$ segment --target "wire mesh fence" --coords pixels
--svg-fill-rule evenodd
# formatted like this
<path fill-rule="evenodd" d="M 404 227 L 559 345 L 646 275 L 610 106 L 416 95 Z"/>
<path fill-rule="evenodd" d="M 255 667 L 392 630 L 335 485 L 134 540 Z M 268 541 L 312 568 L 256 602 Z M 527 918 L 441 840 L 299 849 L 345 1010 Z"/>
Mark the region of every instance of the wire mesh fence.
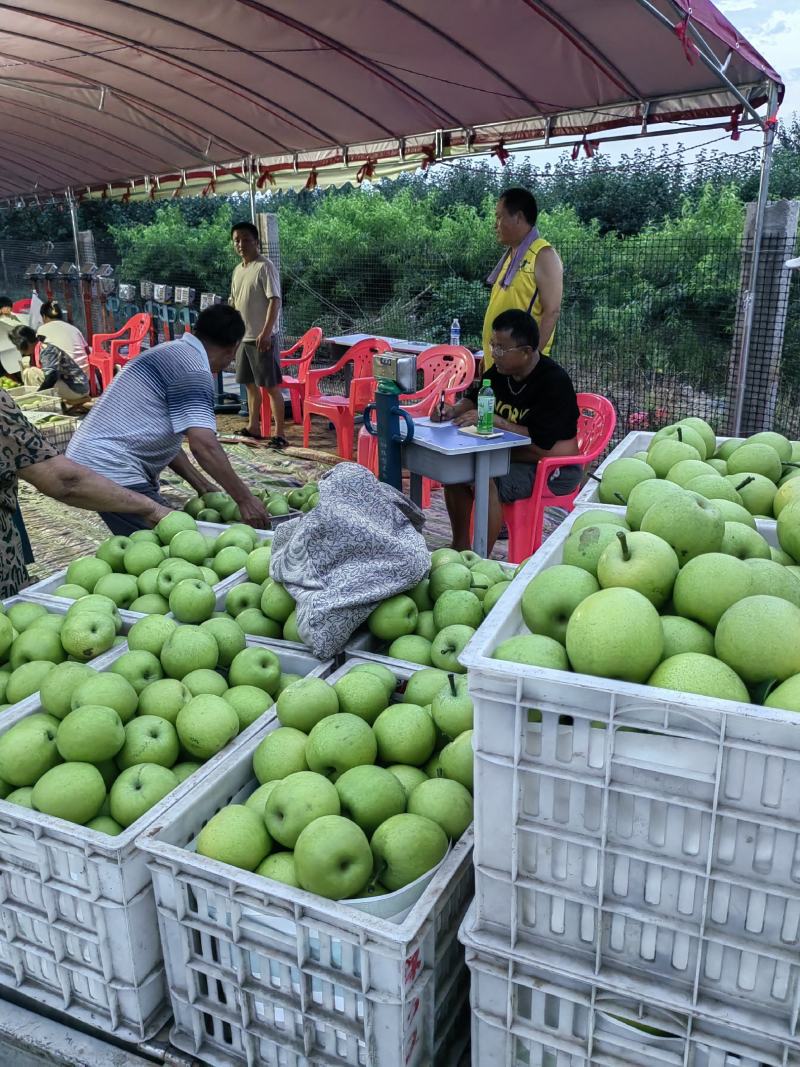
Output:
<path fill-rule="evenodd" d="M 745 305 L 742 295 L 752 249 L 739 239 L 706 235 L 696 239 L 646 232 L 633 237 L 561 242 L 557 248 L 564 264 L 564 298 L 552 355 L 569 370 L 578 390 L 609 396 L 618 411 L 618 436 L 634 429 L 654 429 L 689 414 L 706 418 L 719 433 L 729 432 L 741 375 L 739 361 Z M 452 318 L 460 319 L 462 344 L 479 349 L 488 290 L 483 279 L 493 264 L 459 246 L 449 255 L 420 245 L 411 256 L 388 245 L 355 248 L 346 257 L 323 248 L 301 255 L 284 244 L 281 249 L 285 341 L 293 341 L 312 325 L 319 325 L 327 337 L 353 333 L 375 334 L 433 343 L 448 342 Z M 800 438 L 800 281 L 782 265 L 793 254 L 794 238 L 768 236 L 763 241 L 745 388 L 743 433 L 770 426 Z M 196 265 L 190 263 L 155 283 L 195 288 L 193 305 L 182 306 L 143 295 L 139 279 L 127 277 L 112 242 L 96 242 L 95 261 L 114 265 L 117 282 L 133 285 L 133 294 L 123 299 L 124 289 L 105 294 L 99 284 L 39 280 L 39 293 L 64 300 L 69 314 L 80 326 L 90 317 L 93 330 L 112 331 L 141 309 L 154 315 L 154 342 L 175 334 L 195 321 L 200 301 Z M 72 245 L 44 247 L 23 242 L 4 242 L 0 248 L 0 277 L 10 297 L 26 295 L 31 287 L 22 275 L 31 262 L 47 258 L 56 263 L 74 258 Z M 206 264 L 203 277 L 223 299 L 229 290 L 229 264 L 221 263 L 216 275 Z M 319 363 L 331 362 L 331 349 L 320 352 Z"/>

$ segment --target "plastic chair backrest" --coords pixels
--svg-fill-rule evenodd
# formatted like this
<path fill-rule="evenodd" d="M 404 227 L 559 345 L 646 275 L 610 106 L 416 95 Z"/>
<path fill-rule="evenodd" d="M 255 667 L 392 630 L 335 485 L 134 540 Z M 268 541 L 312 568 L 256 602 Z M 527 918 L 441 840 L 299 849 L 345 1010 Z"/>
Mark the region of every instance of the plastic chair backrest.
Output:
<path fill-rule="evenodd" d="M 147 313 L 140 313 L 135 315 L 126 322 L 122 329 L 130 331 L 129 343 L 140 343 L 147 335 L 150 329 L 151 323 L 151 315 Z"/>
<path fill-rule="evenodd" d="M 577 435 L 578 450 L 581 455 L 594 456 L 607 445 L 616 423 L 616 413 L 612 403 L 606 398 L 595 394 L 578 393 L 577 400 L 580 411 Z"/>
<path fill-rule="evenodd" d="M 373 400 L 376 386 L 376 380 L 373 375 L 373 356 L 379 353 L 391 350 L 391 345 L 385 341 L 375 338 L 370 338 L 361 341 L 352 346 L 347 354 L 348 360 L 352 360 L 353 366 L 353 376 L 349 391 L 349 405 L 351 412 L 356 413 Z"/>
<path fill-rule="evenodd" d="M 312 360 L 323 339 L 323 330 L 318 327 L 312 327 L 303 334 L 292 348 L 286 352 L 281 353 L 282 358 L 288 356 L 288 352 L 295 352 L 299 349 L 301 354 L 297 357 L 300 361 L 297 367 L 297 380 L 301 383 L 305 383 Z"/>
<path fill-rule="evenodd" d="M 475 359 L 471 352 L 463 346 L 439 345 L 425 350 L 417 357 L 417 370 L 423 374 L 423 387 L 440 376 L 445 371 L 451 369 L 455 371 L 455 377 L 452 383 L 454 387 L 470 385 L 474 379 L 475 371 Z"/>

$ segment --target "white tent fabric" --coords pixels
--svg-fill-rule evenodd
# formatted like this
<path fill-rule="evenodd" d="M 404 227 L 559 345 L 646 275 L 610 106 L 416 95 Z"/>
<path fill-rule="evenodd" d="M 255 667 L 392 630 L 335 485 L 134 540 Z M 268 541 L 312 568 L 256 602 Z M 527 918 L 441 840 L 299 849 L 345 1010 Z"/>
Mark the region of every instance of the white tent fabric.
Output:
<path fill-rule="evenodd" d="M 3 113 L 0 198 L 53 195 L 140 197 L 247 189 L 252 175 L 262 186 L 365 179 L 467 152 L 494 149 L 499 156 L 515 144 L 565 135 L 595 137 L 607 130 L 726 117 L 734 127 L 765 104 L 779 76 L 708 0 L 464 0 L 434 4 L 424 0 L 112 0 L 14 0 L 0 4 L 0 96 Z"/>

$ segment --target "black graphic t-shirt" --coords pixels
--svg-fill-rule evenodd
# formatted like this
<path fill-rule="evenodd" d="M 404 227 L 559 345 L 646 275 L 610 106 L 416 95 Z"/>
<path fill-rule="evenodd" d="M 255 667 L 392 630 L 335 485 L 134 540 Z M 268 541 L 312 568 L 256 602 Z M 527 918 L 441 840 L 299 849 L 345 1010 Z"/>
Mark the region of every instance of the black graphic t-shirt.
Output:
<path fill-rule="evenodd" d="M 579 411 L 574 387 L 566 370 L 551 357 L 541 357 L 531 374 L 521 382 L 499 372 L 495 364 L 482 376 L 489 380 L 495 395 L 495 416 L 527 428 L 533 444 L 544 450 L 549 450 L 559 441 L 571 439 L 576 436 Z M 475 404 L 483 379 L 477 379 L 465 396 Z"/>

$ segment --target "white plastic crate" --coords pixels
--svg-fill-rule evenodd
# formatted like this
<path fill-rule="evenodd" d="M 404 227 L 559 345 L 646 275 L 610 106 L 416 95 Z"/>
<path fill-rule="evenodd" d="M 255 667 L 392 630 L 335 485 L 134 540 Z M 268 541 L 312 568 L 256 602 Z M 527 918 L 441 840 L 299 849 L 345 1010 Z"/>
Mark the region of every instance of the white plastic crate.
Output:
<path fill-rule="evenodd" d="M 499 642 L 525 630 L 520 611 L 521 594 L 536 573 L 559 562 L 575 513 L 552 535 L 514 581 L 463 654 L 475 707 L 475 810 L 476 918 L 479 928 L 501 932 L 509 949 L 524 947 L 536 956 L 545 946 L 589 966 L 600 979 L 616 968 L 641 977 L 654 974 L 688 1006 L 756 1006 L 773 1020 L 779 1034 L 797 1040 L 800 1003 L 800 717 L 796 713 L 491 659 Z"/>
<path fill-rule="evenodd" d="M 46 578 L 32 584 L 21 592 L 29 598 L 38 599 L 45 597 L 63 604 L 69 605 L 74 602 L 54 595 L 55 590 L 66 582 L 67 567 L 65 567 Z M 200 522 L 197 526 L 198 531 L 208 536 L 223 534 L 229 527 L 224 525 Z M 246 570 L 240 570 L 227 578 L 221 579 L 213 585 L 217 590 L 236 577 L 241 581 L 247 581 Z M 256 530 L 260 542 L 272 540 L 272 530 Z M 136 619 L 143 617 L 142 613 L 128 613 Z"/>
<path fill-rule="evenodd" d="M 224 804 L 242 802 L 258 786 L 251 769 L 252 752 L 274 723 L 233 754 L 139 838 L 139 846 L 149 855 L 175 1024 L 171 1034 L 172 1044 L 215 1067 L 255 1067 L 267 1064 L 289 1067 L 334 1063 L 356 1067 L 419 1067 L 423 1064 L 456 1065 L 466 1042 L 467 976 L 457 931 L 472 895 L 472 830 L 451 849 L 412 908 L 399 923 L 371 916 L 348 905 L 273 882 L 197 855 L 190 846 L 203 826 Z M 414 672 L 392 660 L 381 661 L 403 679 Z M 334 681 L 361 660 L 355 657 L 328 678 Z"/>
<path fill-rule="evenodd" d="M 636 452 L 647 451 L 655 432 L 647 432 L 637 431 L 628 434 L 592 473 L 598 478 L 602 477 L 603 471 L 612 461 L 633 456 Z M 590 504 L 600 504 L 598 482 L 590 478 L 576 498 L 575 502 L 576 506 L 582 506 Z M 722 436 L 718 436 L 717 441 L 718 447 L 730 438 Z"/>
<path fill-rule="evenodd" d="M 155 1033 L 165 1022 L 169 1011 L 152 885 L 142 853 L 136 848 L 136 837 L 182 797 L 192 795 L 199 785 L 231 753 L 257 733 L 272 716 L 267 712 L 267 720 L 258 720 L 134 824 L 114 838 L 28 809 L 0 802 L 0 985 L 64 1013 L 84 1024 L 129 1041 L 141 1041 Z M 299 653 L 272 646 L 285 671 L 323 676 L 330 671 L 330 663 L 321 663 L 306 653 Z M 42 710 L 37 696 L 8 709 L 0 719 L 0 734 L 28 715 Z M 105 670 L 125 649 L 124 645 L 92 663 Z"/>
<path fill-rule="evenodd" d="M 45 607 L 50 614 L 65 615 L 74 602 L 63 598 L 40 594 L 33 592 L 33 586 L 21 590 L 18 594 L 3 601 L 3 605 L 7 608 L 16 602 L 25 601 L 38 603 Z M 119 609 L 119 614 L 122 621 L 121 635 L 126 635 L 134 623 L 145 616 L 139 613 Z"/>
<path fill-rule="evenodd" d="M 459 932 L 471 976 L 472 1058 L 473 1067 L 799 1067 L 800 1050 L 759 1032 L 677 1013 L 638 991 L 613 990 L 594 981 L 561 976 L 545 965 L 504 955 L 474 927 L 472 909 Z M 661 1033 L 653 1034 L 630 1023 L 640 1023 Z"/>

